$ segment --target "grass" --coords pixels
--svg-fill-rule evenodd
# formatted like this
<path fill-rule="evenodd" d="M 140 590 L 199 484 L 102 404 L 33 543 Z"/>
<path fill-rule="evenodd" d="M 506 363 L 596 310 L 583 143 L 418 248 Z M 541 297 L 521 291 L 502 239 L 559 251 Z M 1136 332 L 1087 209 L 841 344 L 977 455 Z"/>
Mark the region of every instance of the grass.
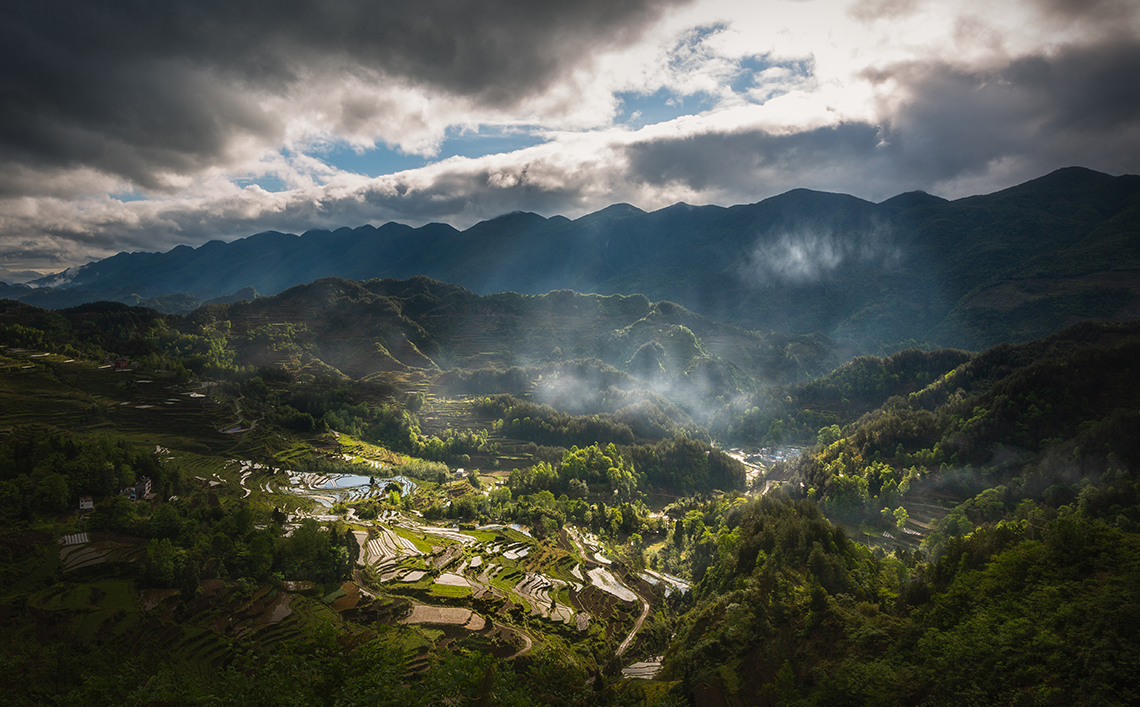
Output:
<path fill-rule="evenodd" d="M 530 544 L 534 544 L 534 539 L 512 528 L 505 527 L 500 530 L 506 540 L 510 542 L 524 542 Z"/>
<path fill-rule="evenodd" d="M 490 543 L 495 541 L 500 536 L 494 531 L 468 530 L 463 530 L 462 533 L 474 538 L 479 541 L 485 543 Z"/>
<path fill-rule="evenodd" d="M 472 595 L 471 589 L 467 587 L 446 585 L 442 585 L 433 583 L 429 589 L 429 593 L 440 597 L 453 598 L 462 598 Z"/>
<path fill-rule="evenodd" d="M 427 628 L 421 626 L 417 626 L 416 629 L 426 641 L 428 641 L 433 645 L 445 636 L 445 631 L 439 629 Z"/>
<path fill-rule="evenodd" d="M 312 451 L 312 447 L 306 443 L 297 442 L 280 451 L 276 452 L 273 456 L 275 460 L 285 465 L 290 462 L 309 455 Z"/>
<path fill-rule="evenodd" d="M 418 550 L 427 554 L 431 554 L 435 552 L 437 548 L 455 542 L 436 536 L 430 536 L 440 545 L 433 545 L 416 534 L 406 529 L 395 526 L 390 526 L 390 530 L 400 536 L 412 542 Z"/>
<path fill-rule="evenodd" d="M 97 583 L 93 586 L 103 593 L 100 605 L 105 609 L 130 611 L 138 608 L 130 582 L 118 580 L 106 580 Z"/>
<path fill-rule="evenodd" d="M 344 433 L 340 433 L 338 440 L 341 453 L 346 454 L 357 460 L 373 461 L 391 465 L 397 465 L 405 463 L 408 458 L 395 453 L 383 447 L 360 440 Z"/>
<path fill-rule="evenodd" d="M 335 590 L 325 595 L 321 600 L 327 604 L 331 604 L 341 597 L 347 596 L 347 592 L 341 587 L 337 586 Z"/>

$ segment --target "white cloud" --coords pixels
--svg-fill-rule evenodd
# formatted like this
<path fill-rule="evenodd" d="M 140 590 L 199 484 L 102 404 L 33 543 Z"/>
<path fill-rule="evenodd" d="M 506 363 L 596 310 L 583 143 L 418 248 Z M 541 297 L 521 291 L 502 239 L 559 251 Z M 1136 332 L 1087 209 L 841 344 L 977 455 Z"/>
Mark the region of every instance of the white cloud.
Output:
<path fill-rule="evenodd" d="M 296 0 L 290 14 L 264 20 L 239 11 L 228 25 L 206 15 L 153 45 L 125 42 L 153 29 L 143 17 L 118 26 L 77 0 L 74 18 L 42 25 L 31 12 L 6 11 L 0 54 L 12 66 L 26 31 L 59 48 L 60 56 L 32 55 L 23 75 L 6 74 L 28 94 L 22 102 L 5 101 L 0 111 L 0 260 L 8 268 L 57 268 L 126 249 L 159 249 L 216 238 L 231 239 L 269 228 L 292 231 L 397 219 L 413 224 L 442 219 L 461 227 L 515 208 L 576 216 L 623 200 L 651 210 L 677 201 L 727 203 L 753 201 L 800 185 L 877 199 L 917 187 L 952 197 L 1000 188 L 1070 163 L 1115 172 L 1140 170 L 1140 92 L 1132 75 L 1140 57 L 1140 9 L 1125 0 L 1029 0 L 996 4 L 989 0 L 776 0 L 761 3 L 709 0 L 666 6 L 638 1 L 543 6 L 514 0 L 454 5 L 454 11 L 385 8 L 377 15 L 325 16 L 323 0 Z M 328 164 L 330 147 L 371 150 L 375 145 L 439 161 L 419 169 L 369 178 Z M 446 136 L 507 129 L 541 136 L 544 144 L 473 159 L 443 157 Z M 615 126 L 622 94 L 673 97 L 702 111 L 635 130 Z M 235 183 L 253 178 L 279 179 L 281 193 Z M 99 44 L 97 27 L 128 48 Z M 107 195 L 130 193 L 147 198 L 124 203 Z M 68 93 L 53 93 L 48 79 L 60 81 Z"/>

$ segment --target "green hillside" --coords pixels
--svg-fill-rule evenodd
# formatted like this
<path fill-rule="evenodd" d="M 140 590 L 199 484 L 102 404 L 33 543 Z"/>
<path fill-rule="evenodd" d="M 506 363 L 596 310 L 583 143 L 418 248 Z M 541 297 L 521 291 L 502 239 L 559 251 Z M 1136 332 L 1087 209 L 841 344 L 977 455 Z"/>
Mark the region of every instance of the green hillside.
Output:
<path fill-rule="evenodd" d="M 1031 506 L 1031 511 L 980 529 L 949 544 L 936 562 L 917 560 L 910 552 L 873 553 L 826 520 L 811 502 L 765 497 L 758 501 L 706 510 L 719 552 L 696 591 L 696 605 L 677 622 L 677 633 L 666 654 L 664 676 L 680 680 L 684 692 L 698 705 L 995 704 L 1132 704 L 1137 698 L 1135 584 L 1140 550 L 1135 533 L 1074 505 L 1058 508 Z"/>
<path fill-rule="evenodd" d="M 690 311 L 749 330 L 830 337 L 850 356 L 896 352 L 914 345 L 980 350 L 1001 342 L 1036 339 L 1083 320 L 1125 321 L 1140 314 L 1140 176 L 1111 176 L 1074 166 L 996 193 L 949 201 L 922 194 L 903 194 L 876 205 L 852 196 L 797 189 L 756 203 L 726 207 L 677 204 L 649 214 L 621 203 L 575 220 L 524 213 L 507 214 L 460 231 L 440 223 L 414 228 L 393 223 L 295 235 L 269 232 L 226 243 L 214 241 L 195 249 L 183 245 L 166 253 L 125 253 L 35 281 L 36 288 L 1 286 L 0 295 L 43 307 L 64 308 L 95 300 L 110 300 L 184 313 L 209 300 L 250 288 L 270 295 L 329 276 L 358 280 L 423 276 L 457 284 L 482 295 L 503 292 L 534 294 L 562 290 L 631 295 L 678 303 Z"/>
<path fill-rule="evenodd" d="M 0 666 L 12 704 L 904 704 L 1130 704 L 1135 697 L 1137 494 L 1140 325 L 1084 322 L 1042 339 L 974 353 L 953 349 L 858 357 L 844 363 L 827 337 L 750 332 L 644 296 L 480 294 L 423 277 L 359 282 L 329 278 L 249 301 L 215 303 L 183 316 L 107 302 L 53 311 L 6 299 L 0 303 Z"/>

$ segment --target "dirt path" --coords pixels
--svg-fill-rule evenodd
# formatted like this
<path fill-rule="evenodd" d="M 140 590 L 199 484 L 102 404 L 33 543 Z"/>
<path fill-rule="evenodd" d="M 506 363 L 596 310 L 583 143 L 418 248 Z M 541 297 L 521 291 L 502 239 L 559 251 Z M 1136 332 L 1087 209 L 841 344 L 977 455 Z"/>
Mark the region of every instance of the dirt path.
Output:
<path fill-rule="evenodd" d="M 236 423 L 237 429 L 227 429 L 219 430 L 224 434 L 243 434 L 254 430 L 259 420 L 255 419 L 252 420 L 249 427 L 245 429 L 240 429 L 243 421 L 241 402 L 245 395 L 241 395 L 235 402 L 235 411 L 239 421 Z"/>
<path fill-rule="evenodd" d="M 501 630 L 513 631 L 521 637 L 525 643 L 524 647 L 514 654 L 508 657 L 512 658 L 520 656 L 530 651 L 533 647 L 533 639 L 524 631 L 516 627 L 504 625 L 493 621 L 493 625 Z"/>
<path fill-rule="evenodd" d="M 616 655 L 621 656 L 628 648 L 631 644 L 637 633 L 641 628 L 648 614 L 650 606 L 648 601 L 639 595 L 638 598 L 642 604 L 642 611 L 633 628 L 629 634 L 616 650 Z"/>
<path fill-rule="evenodd" d="M 565 532 L 577 548 L 581 557 L 585 560 L 589 560 L 589 555 L 578 539 L 577 534 L 568 530 Z"/>

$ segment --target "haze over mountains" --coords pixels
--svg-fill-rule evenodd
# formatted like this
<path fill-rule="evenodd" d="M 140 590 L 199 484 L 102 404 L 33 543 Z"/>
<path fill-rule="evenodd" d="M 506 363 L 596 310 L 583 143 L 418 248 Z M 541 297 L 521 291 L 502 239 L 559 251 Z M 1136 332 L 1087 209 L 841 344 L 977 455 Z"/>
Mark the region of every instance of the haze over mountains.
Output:
<path fill-rule="evenodd" d="M 211 298 L 238 299 L 280 291 L 327 276 L 355 279 L 424 275 L 484 294 L 505 291 L 539 293 L 561 289 L 601 293 L 644 294 L 652 300 L 673 300 L 703 315 L 760 331 L 822 332 L 859 350 L 886 351 L 912 342 L 977 349 L 1004 340 L 1028 340 L 1082 319 L 1128 319 L 1140 315 L 1140 175 L 1112 176 L 1081 168 L 1068 168 L 998 193 L 949 201 L 920 192 L 906 193 L 876 204 L 851 196 L 798 189 L 754 204 L 727 207 L 678 204 L 649 214 L 623 203 L 575 220 L 516 211 L 461 231 L 442 223 L 415 228 L 395 223 L 292 235 L 270 231 L 228 243 L 213 241 L 198 248 L 180 246 L 166 253 L 126 253 L 30 282 L 35 289 L 3 286 L 0 295 L 55 309 L 101 299 L 147 305 L 163 311 L 188 311 Z"/>

